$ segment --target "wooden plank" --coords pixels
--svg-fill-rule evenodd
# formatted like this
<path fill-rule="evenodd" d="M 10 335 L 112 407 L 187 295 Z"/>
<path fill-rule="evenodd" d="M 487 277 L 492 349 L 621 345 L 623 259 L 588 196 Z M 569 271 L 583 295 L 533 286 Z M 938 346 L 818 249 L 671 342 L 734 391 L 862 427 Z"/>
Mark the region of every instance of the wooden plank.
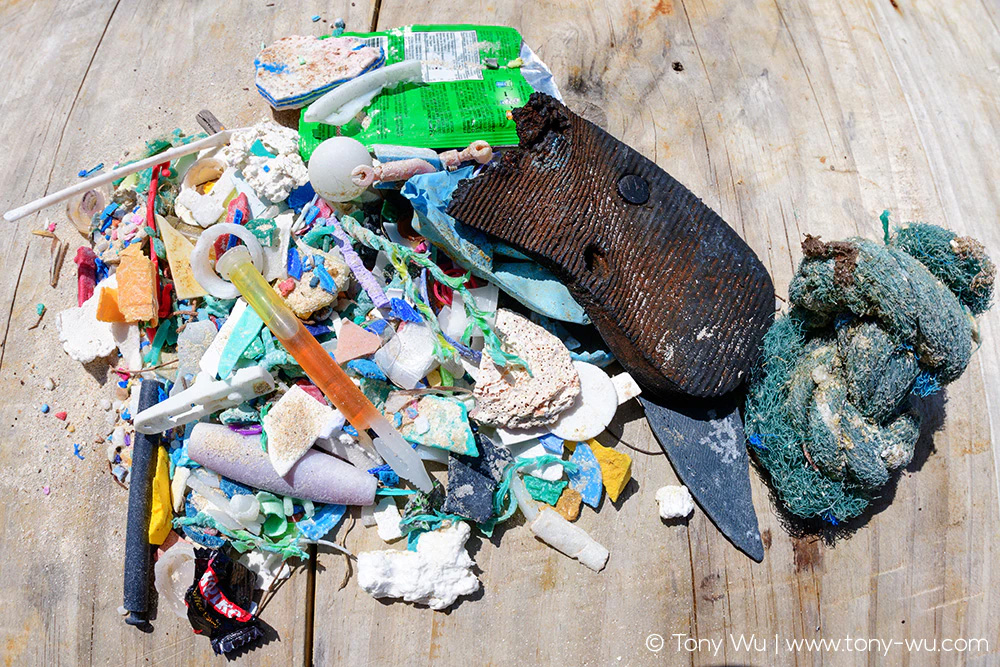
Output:
<path fill-rule="evenodd" d="M 112 397 L 115 381 L 101 362 L 82 367 L 63 354 L 54 325 L 54 313 L 76 303 L 75 265 L 66 261 L 57 290 L 48 287 L 48 241 L 27 233 L 47 219 L 60 223 L 56 234 L 71 243 L 70 257 L 83 240 L 64 219 L 61 206 L 7 227 L 0 239 L 6 269 L 0 281 L 0 328 L 9 325 L 2 359 L 0 461 L 0 485 L 5 501 L 0 508 L 0 651 L 8 664 L 205 664 L 215 659 L 207 639 L 193 635 L 188 624 L 162 609 L 149 635 L 124 625 L 120 616 L 126 494 L 108 474 L 104 444 L 95 443 L 111 430 L 97 401 Z M 0 176 L 0 207 L 4 210 L 75 181 L 77 170 L 102 162 L 109 166 L 127 149 L 138 150 L 146 139 L 177 127 L 196 132 L 195 113 L 207 107 L 232 127 L 272 115 L 253 87 L 252 59 L 262 43 L 290 34 L 322 34 L 340 16 L 353 28 L 368 29 L 372 10 L 367 1 L 305 2 L 290 9 L 280 3 L 151 3 L 123 0 L 116 3 L 6 2 L 0 9 L 5 76 L 0 132 L 7 167 Z M 282 589 L 263 615 L 279 638 L 241 660 L 246 664 L 300 664 L 306 661 L 307 575 L 302 571 Z M 70 434 L 64 423 L 39 412 L 42 401 L 69 413 Z M 29 333 L 39 301 L 51 308 L 40 327 Z M 53 393 L 42 388 L 48 376 L 59 384 Z M 73 457 L 73 443 L 81 444 L 83 461 Z M 326 21 L 310 22 L 315 13 Z"/>
<path fill-rule="evenodd" d="M 386 2 L 379 16 L 379 28 L 412 23 L 513 24 L 552 69 L 570 107 L 635 147 L 676 176 L 732 224 L 765 262 L 783 296 L 801 255 L 799 244 L 805 231 L 835 240 L 853 235 L 880 238 L 879 213 L 889 207 L 895 221 L 926 219 L 977 237 L 1000 255 L 1000 226 L 996 225 L 998 96 L 996 61 L 998 11 L 984 5 L 853 0 L 809 5 L 786 0 L 731 3 L 718 0 L 600 3 Z M 995 652 L 999 643 L 993 564 L 1000 546 L 996 458 L 992 441 L 1000 411 L 990 391 L 1000 377 L 998 314 L 982 319 L 983 344 L 964 378 L 948 387 L 945 414 L 931 401 L 928 422 L 940 422 L 879 512 L 838 538 L 789 535 L 757 475 L 751 476 L 768 557 L 758 566 L 735 552 L 698 511 L 685 528 L 663 526 L 651 497 L 659 486 L 676 481 L 664 458 L 634 454 L 635 493 L 617 509 L 605 503 L 598 516 L 586 510 L 580 524 L 613 552 L 608 568 L 596 575 L 536 542 L 518 522 L 471 549 L 485 589 L 480 600 L 461 602 L 447 614 L 371 600 L 351 582 L 342 592 L 339 557 L 321 554 L 316 597 L 321 616 L 353 619 L 349 635 L 333 624 L 317 624 L 314 656 L 318 665 L 341 661 L 419 663 L 434 659 L 455 662 L 479 653 L 504 662 L 639 663 L 665 658 L 671 663 L 873 663 L 867 651 L 842 654 L 787 650 L 786 640 L 828 638 L 937 639 L 984 638 Z M 648 450 L 656 447 L 636 408 L 622 414 L 626 440 Z M 677 651 L 675 632 L 722 643 L 718 653 Z M 346 542 L 353 552 L 384 547 L 372 531 L 357 527 Z M 767 638 L 768 655 L 734 650 L 731 637 Z M 650 632 L 662 635 L 667 643 L 656 656 L 643 646 Z M 905 649 L 891 648 L 892 663 L 907 661 Z"/>

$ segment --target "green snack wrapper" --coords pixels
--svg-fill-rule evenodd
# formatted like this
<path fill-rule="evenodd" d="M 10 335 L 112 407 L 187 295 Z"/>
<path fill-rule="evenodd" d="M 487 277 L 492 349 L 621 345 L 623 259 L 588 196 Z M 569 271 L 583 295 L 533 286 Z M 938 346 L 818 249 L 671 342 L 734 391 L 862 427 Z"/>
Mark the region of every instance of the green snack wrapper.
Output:
<path fill-rule="evenodd" d="M 508 111 L 524 105 L 533 90 L 517 67 L 523 41 L 518 31 L 510 27 L 463 25 L 413 25 L 374 33 L 343 33 L 363 38 L 366 43 L 384 48 L 387 66 L 410 58 L 424 60 L 423 83 L 407 83 L 381 92 L 365 110 L 367 117 L 362 123 L 355 119 L 340 127 L 300 120 L 300 153 L 306 162 L 321 141 L 339 134 L 355 138 L 367 147 L 377 143 L 441 149 L 466 147 L 473 140 L 484 140 L 495 146 L 515 145 L 518 141 L 513 121 L 507 117 Z M 490 69 L 492 59 L 496 59 L 497 69 Z"/>

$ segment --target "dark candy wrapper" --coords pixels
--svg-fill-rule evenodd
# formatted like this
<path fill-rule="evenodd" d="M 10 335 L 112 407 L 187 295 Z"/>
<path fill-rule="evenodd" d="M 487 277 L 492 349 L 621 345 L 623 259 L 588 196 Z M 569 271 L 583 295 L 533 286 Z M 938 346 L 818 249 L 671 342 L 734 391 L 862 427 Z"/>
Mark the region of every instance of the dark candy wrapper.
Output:
<path fill-rule="evenodd" d="M 195 632 L 209 635 L 215 654 L 227 654 L 265 636 L 258 623 L 248 610 L 251 605 L 255 579 L 255 575 L 240 563 L 234 561 L 220 551 L 196 549 L 195 581 L 184 596 L 188 606 L 188 618 Z"/>

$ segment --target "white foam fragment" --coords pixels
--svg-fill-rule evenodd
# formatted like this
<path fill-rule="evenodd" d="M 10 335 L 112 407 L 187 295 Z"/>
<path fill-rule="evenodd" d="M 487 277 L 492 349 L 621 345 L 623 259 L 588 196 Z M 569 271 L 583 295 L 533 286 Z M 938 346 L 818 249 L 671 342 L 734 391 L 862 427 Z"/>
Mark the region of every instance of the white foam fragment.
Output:
<path fill-rule="evenodd" d="M 110 354 L 116 349 L 117 343 L 111 323 L 99 322 L 96 317 L 99 293 L 103 287 L 117 287 L 116 278 L 113 274 L 97 285 L 92 296 L 83 305 L 59 312 L 56 317 L 56 325 L 63 348 L 70 357 L 81 363 L 87 363 Z"/>
<path fill-rule="evenodd" d="M 442 610 L 450 606 L 460 596 L 473 594 L 481 585 L 471 570 L 475 564 L 464 548 L 470 534 L 469 524 L 458 521 L 447 528 L 422 534 L 418 540 L 416 551 L 392 550 L 365 552 L 358 555 L 358 585 L 375 598 L 401 598 L 406 601 L 426 605 L 436 610 Z"/>
<path fill-rule="evenodd" d="M 659 504 L 659 511 L 661 519 L 671 519 L 688 517 L 694 510 L 694 501 L 687 487 L 682 485 L 669 485 L 661 488 L 656 492 L 655 499 Z"/>

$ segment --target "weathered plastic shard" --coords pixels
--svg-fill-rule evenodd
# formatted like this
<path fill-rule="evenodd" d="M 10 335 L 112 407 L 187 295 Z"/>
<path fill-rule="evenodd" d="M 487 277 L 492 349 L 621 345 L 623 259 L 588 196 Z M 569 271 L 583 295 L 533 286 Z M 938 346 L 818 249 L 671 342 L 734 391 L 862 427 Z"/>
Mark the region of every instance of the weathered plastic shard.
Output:
<path fill-rule="evenodd" d="M 244 310 L 231 333 L 221 353 L 217 372 L 220 377 L 224 379 L 230 375 L 244 352 L 257 336 L 263 327 L 263 321 L 254 309 L 250 308 Z"/>
<path fill-rule="evenodd" d="M 446 499 L 442 509 L 445 513 L 454 514 L 467 518 L 477 523 L 488 521 L 493 516 L 493 496 L 497 485 L 493 478 L 481 474 L 466 462 L 477 458 L 450 456 L 448 464 L 448 482 Z"/>
<path fill-rule="evenodd" d="M 366 330 L 349 320 L 344 320 L 337 337 L 337 345 L 335 353 L 335 358 L 338 364 L 345 364 L 349 361 L 373 354 L 381 347 L 382 342 L 380 337 Z"/>
<path fill-rule="evenodd" d="M 443 610 L 453 604 L 459 596 L 470 595 L 479 589 L 480 583 L 471 570 L 475 565 L 464 546 L 470 535 L 469 525 L 464 522 L 457 522 L 444 529 L 421 534 L 415 551 L 395 550 L 358 553 L 358 585 L 375 598 L 401 598 L 406 601 L 426 605 L 435 610 Z"/>
<path fill-rule="evenodd" d="M 474 393 L 478 403 L 470 416 L 478 422 L 505 428 L 528 428 L 549 424 L 572 405 L 580 391 L 580 380 L 571 360 L 569 352 L 560 340 L 541 327 L 518 314 L 506 309 L 498 309 L 495 327 L 497 333 L 503 338 L 505 349 L 520 356 L 532 370 L 531 376 L 523 367 L 512 366 L 502 369 L 496 366 L 486 353 L 482 356 L 479 376 Z"/>
<path fill-rule="evenodd" d="M 272 465 L 267 453 L 262 450 L 259 436 L 238 434 L 226 426 L 202 422 L 195 425 L 188 440 L 188 456 L 194 461 L 236 482 L 277 494 L 314 502 L 350 505 L 373 505 L 377 483 L 376 478 L 340 459 L 316 450 L 307 451 L 284 477 L 278 475 Z"/>
<path fill-rule="evenodd" d="M 272 407 L 262 419 L 263 429 L 267 435 L 268 455 L 275 470 L 279 476 L 284 476 L 311 447 L 334 416 L 333 409 L 312 397 L 298 385 L 294 385 Z"/>
<path fill-rule="evenodd" d="M 151 261 L 143 252 L 139 244 L 132 244 L 120 253 L 121 261 L 117 272 L 118 284 L 118 302 L 120 311 L 128 322 L 151 321 L 157 317 L 157 299 L 154 288 L 154 271 Z"/>
<path fill-rule="evenodd" d="M 190 263 L 190 255 L 194 248 L 193 244 L 173 227 L 171 223 L 161 216 L 157 216 L 157 223 L 165 248 L 173 280 L 175 294 L 178 299 L 190 299 L 205 296 L 207 291 L 195 280 Z"/>
<path fill-rule="evenodd" d="M 599 463 L 594 454 L 587 443 L 578 443 L 569 461 L 577 466 L 577 470 L 568 474 L 570 488 L 579 492 L 584 503 L 593 508 L 597 508 L 603 496 L 603 477 Z"/>
<path fill-rule="evenodd" d="M 188 324 L 178 335 L 177 342 L 177 352 L 179 361 L 175 383 L 170 391 L 170 397 L 192 386 L 199 370 L 199 361 L 208 349 L 217 334 L 216 325 L 210 320 L 199 320 Z"/>
<path fill-rule="evenodd" d="M 757 562 L 763 561 L 764 551 L 752 499 L 749 475 L 749 459 L 745 444 L 743 425 L 735 399 L 730 398 L 708 401 L 654 401 L 640 395 L 649 425 L 682 483 L 687 486 L 694 499 L 716 526 L 735 546 Z"/>
<path fill-rule="evenodd" d="M 479 457 L 463 456 L 456 456 L 457 460 L 482 475 L 498 483 L 502 481 L 504 471 L 507 465 L 513 461 L 513 457 L 510 451 L 505 447 L 498 446 L 492 439 L 481 431 L 475 434 L 477 446 L 479 453 Z"/>
<path fill-rule="evenodd" d="M 328 39 L 318 39 L 313 36 L 290 35 L 282 38 L 261 50 L 254 61 L 256 72 L 255 82 L 259 92 L 273 108 L 280 109 L 299 108 L 308 104 L 343 82 L 381 65 L 385 57 L 378 47 L 368 46 L 357 37 L 332 37 Z"/>
<path fill-rule="evenodd" d="M 774 289 L 769 275 L 754 253 L 725 222 L 682 185 L 655 164 L 547 95 L 534 93 L 526 106 L 512 111 L 520 140 L 519 148 L 505 152 L 501 161 L 486 166 L 478 177 L 459 183 L 447 212 L 457 220 L 510 244 L 553 271 L 565 284 L 595 324 L 614 355 L 640 384 L 657 393 L 681 393 L 696 396 L 719 396 L 744 382 L 758 355 L 761 340 L 773 319 Z"/>
<path fill-rule="evenodd" d="M 476 442 L 468 421 L 467 409 L 462 402 L 448 398 L 430 395 L 420 399 L 416 406 L 418 417 L 412 422 L 406 423 L 400 428 L 400 432 L 406 440 L 416 444 L 440 448 L 459 454 L 477 456 Z"/>
<path fill-rule="evenodd" d="M 618 405 L 618 394 L 613 382 L 604 371 L 595 365 L 575 360 L 573 364 L 580 378 L 580 391 L 569 408 L 561 414 L 550 430 L 552 434 L 566 441 L 577 442 L 593 439 L 602 433 L 612 421 L 616 413 Z"/>
<path fill-rule="evenodd" d="M 373 512 L 373 516 L 376 522 L 378 535 L 385 542 L 390 543 L 402 537 L 403 535 L 400 529 L 400 523 L 401 517 L 393 497 L 390 496 L 381 498 L 376 505 Z"/>

